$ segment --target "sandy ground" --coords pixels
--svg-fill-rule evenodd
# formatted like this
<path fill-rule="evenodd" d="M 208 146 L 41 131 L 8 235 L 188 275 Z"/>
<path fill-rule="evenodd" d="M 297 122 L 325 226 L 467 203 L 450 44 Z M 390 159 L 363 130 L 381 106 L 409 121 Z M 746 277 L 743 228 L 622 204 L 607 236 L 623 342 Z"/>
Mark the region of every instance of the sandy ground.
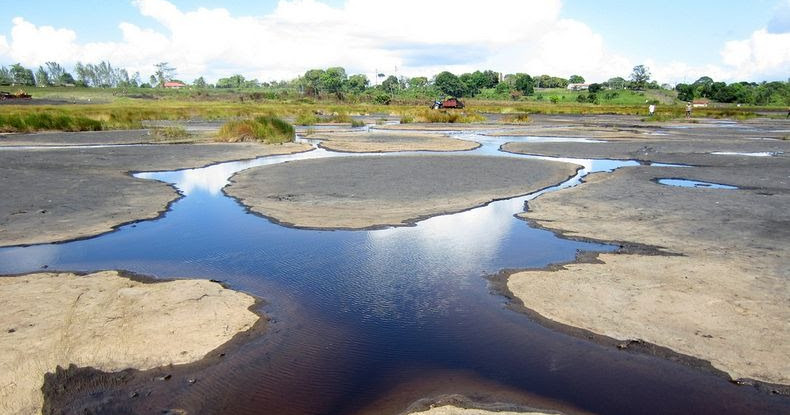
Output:
<path fill-rule="evenodd" d="M 165 211 L 170 203 L 179 197 L 175 189 L 161 182 L 133 178 L 127 172 L 166 170 L 204 166 L 212 163 L 309 150 L 307 144 L 267 145 L 238 143 L 233 144 L 154 145 L 113 147 L 21 150 L 0 150 L 0 192 L 6 197 L 0 198 L 0 246 L 54 242 L 92 236 L 112 230 L 116 226 L 133 221 L 155 218 Z M 93 133 L 86 134 L 80 133 L 43 134 L 30 136 L 30 143 L 40 145 L 42 139 L 51 144 L 62 144 L 73 139 L 83 144 L 103 143 L 108 140 L 124 141 L 127 134 L 133 136 L 133 132 L 123 132 L 116 138 L 116 132 L 106 132 L 109 138 Z"/>
<path fill-rule="evenodd" d="M 391 157 L 349 157 L 301 161 L 249 169 L 234 176 L 224 192 L 236 198 L 253 211 L 289 225 L 311 228 L 344 228 L 355 229 L 408 224 L 424 217 L 461 211 L 496 200 L 529 193 L 558 183 L 573 175 L 577 167 L 570 164 L 497 157 L 445 155 Z"/>
<path fill-rule="evenodd" d="M 489 415 L 493 414 L 500 415 L 511 415 L 526 414 L 543 415 L 558 414 L 555 412 L 551 413 L 534 411 L 521 411 L 517 412 L 513 411 L 506 411 L 492 410 L 473 408 L 461 408 L 449 405 L 432 408 L 424 411 L 417 412 L 413 412 L 410 414 L 439 415 Z"/>
<path fill-rule="evenodd" d="M 308 138 L 322 140 L 321 147 L 331 150 L 345 152 L 385 152 L 408 151 L 458 151 L 476 149 L 480 144 L 471 141 L 455 139 L 443 134 L 411 132 L 387 131 L 380 131 L 372 130 L 368 132 L 332 133 L 323 132 L 312 134 Z"/>
<path fill-rule="evenodd" d="M 371 129 L 373 130 L 384 131 L 434 131 L 438 132 L 449 131 L 470 131 L 489 130 L 493 128 L 507 128 L 507 126 L 502 124 L 482 123 L 408 123 L 406 124 L 397 124 L 377 125 Z"/>
<path fill-rule="evenodd" d="M 778 133 L 754 123 L 755 129 L 727 129 L 716 126 L 701 126 L 648 143 L 627 141 L 605 144 L 575 143 L 521 143 L 504 146 L 507 150 L 533 154 L 630 158 L 637 156 L 643 160 L 691 163 L 701 168 L 636 167 L 589 176 L 584 185 L 539 197 L 530 203 L 530 211 L 523 216 L 541 225 L 573 237 L 649 245 L 676 256 L 655 256 L 624 253 L 598 255 L 602 263 L 570 264 L 559 270 L 537 270 L 512 274 L 507 287 L 526 307 L 551 320 L 618 339 L 641 339 L 706 361 L 735 378 L 748 378 L 775 384 L 790 385 L 790 282 L 786 279 L 790 272 L 790 175 L 790 142 L 753 139 Z M 668 187 L 654 182 L 660 178 L 684 178 L 741 186 L 740 190 Z M 776 157 L 711 155 L 710 151 L 784 151 Z"/>
<path fill-rule="evenodd" d="M 115 372 L 127 368 L 146 369 L 173 364 L 182 364 L 198 360 L 236 335 L 251 328 L 260 317 L 250 310 L 256 300 L 248 295 L 229 290 L 207 280 L 181 280 L 147 283 L 125 277 L 112 270 L 81 276 L 68 273 L 44 273 L 0 278 L 0 301 L 3 305 L 0 336 L 0 412 L 8 414 L 25 414 L 40 413 L 43 401 L 41 390 L 45 373 L 54 371 L 56 367 L 72 364 Z"/>
<path fill-rule="evenodd" d="M 87 132 L 43 132 L 23 134 L 8 134 L 0 135 L 0 146 L 36 146 L 55 145 L 59 146 L 68 145 L 115 144 L 138 144 L 149 143 L 152 141 L 152 137 L 146 129 L 130 130 Z"/>

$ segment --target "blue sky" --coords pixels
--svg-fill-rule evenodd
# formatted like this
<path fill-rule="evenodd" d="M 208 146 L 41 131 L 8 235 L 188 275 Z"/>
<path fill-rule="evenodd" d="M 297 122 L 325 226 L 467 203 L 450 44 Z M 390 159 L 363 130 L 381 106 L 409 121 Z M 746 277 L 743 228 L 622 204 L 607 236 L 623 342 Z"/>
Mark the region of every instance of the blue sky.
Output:
<path fill-rule="evenodd" d="M 284 56 L 278 64 L 252 61 L 241 56 L 241 50 L 181 58 L 180 65 L 190 77 L 203 70 L 209 75 L 230 69 L 261 78 L 284 76 L 315 66 L 341 65 L 360 72 L 373 72 L 373 67 L 398 68 L 408 76 L 441 69 L 460 70 L 495 65 L 494 70 L 537 72 L 554 71 L 561 76 L 587 71 L 587 78 L 604 78 L 611 75 L 624 75 L 625 68 L 642 63 L 649 63 L 653 73 L 667 81 L 681 81 L 707 71 L 722 77 L 761 79 L 771 78 L 786 79 L 790 72 L 789 45 L 783 36 L 790 31 L 790 0 L 714 1 L 710 0 L 684 1 L 671 0 L 644 2 L 608 0 L 536 0 L 532 1 L 492 0 L 485 2 L 452 2 L 462 12 L 453 20 L 462 20 L 453 27 L 469 27 L 484 39 L 424 38 L 444 26 L 441 9 L 432 14 L 426 10 L 441 2 L 415 2 L 381 0 L 369 9 L 374 16 L 383 14 L 395 20 L 423 19 L 410 28 L 393 26 L 378 32 L 375 27 L 350 29 L 338 21 L 355 14 L 362 1 L 321 0 L 338 12 L 337 16 L 309 0 L 289 0 L 295 11 L 308 20 L 296 22 L 307 32 L 314 26 L 330 37 L 358 43 L 373 43 L 353 50 L 373 57 L 367 61 L 352 58 L 346 63 L 329 55 L 324 56 L 326 62 L 306 56 L 285 56 L 288 50 L 274 48 Z M 75 36 L 67 46 L 74 56 L 59 54 L 61 61 L 99 59 L 94 43 L 113 44 L 99 49 L 132 68 L 143 68 L 159 60 L 175 60 L 153 49 L 133 59 L 124 59 L 124 48 L 139 51 L 141 43 L 134 44 L 118 26 L 123 22 L 163 36 L 162 41 L 184 48 L 183 39 L 194 33 L 184 27 L 191 21 L 187 16 L 181 23 L 169 22 L 162 6 L 169 3 L 185 14 L 199 8 L 227 10 L 231 19 L 271 16 L 279 6 L 277 1 L 208 0 L 130 0 L 32 1 L 24 2 L 0 0 L 0 65 L 20 61 L 31 66 L 47 59 L 21 47 L 36 48 L 35 40 L 13 38 L 14 18 L 20 17 L 36 30 L 46 26 L 70 30 Z M 292 45 L 304 46 L 306 54 L 320 56 L 326 51 L 326 43 L 314 34 L 294 34 L 289 31 L 295 17 L 283 14 L 275 23 L 264 23 L 246 31 L 287 44 L 294 37 Z M 575 46 L 582 51 L 577 62 L 549 49 Z M 502 32 L 497 24 L 500 19 L 513 32 Z M 267 55 L 268 50 L 256 44 L 248 46 Z M 243 20 L 229 20 L 225 23 L 231 28 Z M 476 18 L 486 18 L 488 25 L 477 23 Z M 224 26 L 213 28 L 221 37 Z M 766 34 L 758 31 L 767 27 L 772 28 Z M 37 40 L 46 44 L 43 33 Z"/>
<path fill-rule="evenodd" d="M 676 58 L 691 64 L 702 64 L 717 60 L 723 41 L 747 38 L 754 30 L 765 27 L 773 15 L 778 2 L 774 0 L 690 0 L 627 1 L 609 0 L 565 0 L 563 10 L 564 16 L 581 20 L 605 37 L 611 48 L 641 61 L 652 58 L 660 60 Z"/>

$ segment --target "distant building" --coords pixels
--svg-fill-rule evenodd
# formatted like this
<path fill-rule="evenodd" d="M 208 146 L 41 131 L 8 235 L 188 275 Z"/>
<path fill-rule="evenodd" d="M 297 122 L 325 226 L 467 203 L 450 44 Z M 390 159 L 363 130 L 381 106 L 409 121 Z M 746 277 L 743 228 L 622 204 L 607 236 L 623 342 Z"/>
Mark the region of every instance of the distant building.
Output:
<path fill-rule="evenodd" d="M 708 107 L 710 103 L 710 100 L 706 99 L 702 98 L 704 99 L 697 99 L 692 101 L 692 106 L 696 108 L 704 107 Z"/>
<path fill-rule="evenodd" d="M 172 81 L 168 82 L 164 82 L 164 88 L 180 89 L 181 88 L 185 87 L 187 86 L 183 83 L 176 81 Z"/>
<path fill-rule="evenodd" d="M 588 90 L 590 85 L 591 84 L 581 83 L 569 83 L 567 87 L 568 90 L 577 91 L 584 90 Z"/>

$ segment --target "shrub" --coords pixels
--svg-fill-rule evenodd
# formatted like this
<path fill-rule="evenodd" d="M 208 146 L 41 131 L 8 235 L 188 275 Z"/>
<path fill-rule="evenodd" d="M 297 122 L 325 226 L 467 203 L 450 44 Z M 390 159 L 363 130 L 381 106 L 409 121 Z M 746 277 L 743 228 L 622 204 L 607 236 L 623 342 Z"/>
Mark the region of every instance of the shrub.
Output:
<path fill-rule="evenodd" d="M 153 135 L 159 138 L 168 139 L 173 139 L 186 138 L 190 136 L 190 135 L 183 126 L 169 126 L 165 127 L 161 127 L 155 128 L 151 131 Z"/>
<path fill-rule="evenodd" d="M 319 118 L 311 112 L 302 112 L 296 117 L 295 124 L 303 126 L 314 125 L 319 122 Z"/>
<path fill-rule="evenodd" d="M 218 141 L 234 142 L 247 141 L 259 141 L 269 144 L 289 142 L 293 141 L 295 135 L 295 131 L 292 125 L 278 118 L 271 116 L 261 116 L 250 120 L 241 120 L 229 121 L 222 126 L 218 134 Z"/>
<path fill-rule="evenodd" d="M 524 113 L 519 113 L 521 114 L 515 114 L 506 116 L 502 118 L 503 122 L 510 123 L 515 123 L 519 124 L 528 123 L 531 121 L 528 114 Z"/>
<path fill-rule="evenodd" d="M 385 105 L 389 105 L 391 101 L 391 98 L 389 94 L 383 93 L 379 93 L 374 96 L 374 101 L 376 104 Z"/>
<path fill-rule="evenodd" d="M 417 111 L 414 115 L 413 121 L 431 123 L 467 123 L 484 121 L 485 117 L 475 112 L 463 112 L 452 110 L 440 110 L 424 109 Z M 401 120 L 405 117 L 410 117 L 410 115 L 405 115 Z"/>
<path fill-rule="evenodd" d="M 11 132 L 28 132 L 45 130 L 68 131 L 98 131 L 103 129 L 103 124 L 99 121 L 84 117 L 66 115 L 66 114 L 43 112 L 35 112 L 22 115 L 18 114 L 10 114 L 4 115 L 0 114 L 0 131 Z"/>
<path fill-rule="evenodd" d="M 345 113 L 335 113 L 331 115 L 320 120 L 323 122 L 334 123 L 352 123 L 353 121 L 349 115 Z"/>

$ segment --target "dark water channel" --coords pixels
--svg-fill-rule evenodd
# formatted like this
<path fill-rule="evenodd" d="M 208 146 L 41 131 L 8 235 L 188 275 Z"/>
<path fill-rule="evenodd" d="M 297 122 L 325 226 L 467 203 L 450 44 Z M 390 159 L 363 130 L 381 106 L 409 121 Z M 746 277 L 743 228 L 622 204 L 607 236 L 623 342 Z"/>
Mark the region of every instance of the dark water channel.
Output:
<path fill-rule="evenodd" d="M 87 271 L 106 269 L 123 269 L 163 278 L 194 277 L 223 280 L 231 287 L 265 298 L 264 311 L 272 320 L 265 335 L 241 346 L 231 357 L 201 372 L 199 382 L 189 387 L 170 387 L 168 396 L 154 395 L 162 404 L 228 413 L 350 413 L 377 406 L 373 411 L 402 410 L 424 390 L 442 394 L 478 388 L 482 396 L 494 389 L 510 390 L 563 409 L 617 414 L 722 413 L 776 413 L 789 410 L 786 399 L 732 384 L 719 377 L 672 362 L 582 340 L 539 325 L 525 315 L 506 308 L 506 298 L 491 293 L 486 276 L 504 269 L 535 267 L 572 260 L 580 250 L 612 251 L 612 246 L 564 240 L 514 217 L 532 196 L 514 198 L 456 214 L 429 218 L 414 226 L 370 231 L 318 231 L 286 228 L 250 213 L 220 191 L 232 173 L 251 166 L 298 159 L 347 155 L 317 150 L 308 153 L 221 164 L 201 169 L 138 175 L 175 184 L 185 194 L 163 218 L 125 226 L 117 231 L 94 238 L 66 243 L 0 249 L 0 273 L 34 272 L 41 269 Z M 582 174 L 638 164 L 634 162 L 576 160 L 585 166 Z M 467 135 L 484 146 L 466 154 L 496 154 L 503 139 Z M 397 390 L 402 401 L 380 403 Z M 562 185 L 578 184 L 579 176 Z"/>

